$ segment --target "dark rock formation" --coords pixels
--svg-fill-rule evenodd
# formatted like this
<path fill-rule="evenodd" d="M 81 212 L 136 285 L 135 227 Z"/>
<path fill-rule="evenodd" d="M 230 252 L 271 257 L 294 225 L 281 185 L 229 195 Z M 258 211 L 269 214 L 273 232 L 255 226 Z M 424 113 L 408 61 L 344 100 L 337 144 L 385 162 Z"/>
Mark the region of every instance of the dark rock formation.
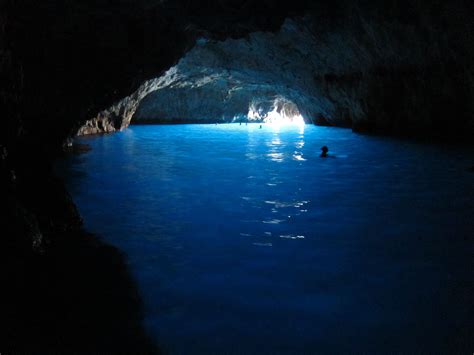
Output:
<path fill-rule="evenodd" d="M 278 32 L 254 32 L 241 39 L 229 39 L 222 41 L 200 39 L 192 50 L 187 53 L 179 63 L 159 78 L 145 82 L 136 92 L 100 114 L 80 130 L 79 134 L 125 128 L 134 115 L 135 122 L 196 122 L 229 121 L 246 116 L 251 108 L 271 111 L 276 101 L 287 101 L 293 104 L 308 122 L 325 125 L 348 126 L 357 131 L 445 139 L 459 139 L 460 134 L 469 139 L 474 134 L 473 77 L 472 63 L 474 52 L 470 40 L 473 29 L 460 3 L 444 8 L 438 4 L 401 4 L 388 11 L 382 6 L 366 7 L 362 4 L 336 8 L 337 14 L 345 23 L 330 22 L 318 8 L 308 11 L 308 15 L 288 20 Z"/>
<path fill-rule="evenodd" d="M 63 353 L 137 353 L 150 354 L 157 353 L 155 346 L 146 335 L 141 325 L 142 317 L 141 302 L 133 281 L 128 272 L 121 253 L 114 248 L 103 244 L 96 237 L 79 231 L 59 235 L 41 250 L 36 248 L 29 253 L 20 251 L 12 245 L 9 249 L 2 249 L 0 255 L 2 259 L 0 309 L 2 320 L 0 343 L 3 353 L 14 354 Z"/>
<path fill-rule="evenodd" d="M 2 180 L 0 191 L 4 208 L 0 220 L 1 237 L 0 242 L 0 316 L 2 320 L 0 328 L 0 347 L 2 352 L 14 354 L 21 353 L 136 353 L 156 353 L 156 349 L 145 333 L 141 325 L 142 311 L 136 287 L 129 275 L 122 254 L 114 248 L 106 245 L 97 238 L 84 232 L 81 227 L 82 220 L 62 182 L 54 177 L 46 160 L 32 152 L 25 152 L 25 156 L 16 156 L 16 168 L 12 168 L 8 151 L 3 147 L 2 162 Z"/>
<path fill-rule="evenodd" d="M 139 104 L 144 97 L 154 89 L 157 80 L 149 80 L 142 84 L 132 95 L 128 96 L 104 111 L 102 111 L 95 117 L 87 121 L 81 126 L 77 132 L 77 135 L 84 135 L 115 132 L 121 130 L 129 125 L 133 115 L 136 111 Z"/>
<path fill-rule="evenodd" d="M 303 114 L 308 122 L 312 122 L 312 117 L 323 111 L 328 111 L 331 104 L 324 96 L 316 94 L 318 89 L 314 84 L 311 64 L 303 53 L 311 53 L 314 49 L 313 37 L 306 29 L 304 19 L 299 21 L 288 19 L 278 33 L 266 32 L 254 32 L 244 39 L 230 39 L 223 41 L 201 41 L 174 67 L 157 80 L 147 82 L 147 90 L 142 90 L 140 95 L 134 94 L 138 98 L 144 94 L 134 118 L 135 122 L 179 122 L 185 120 L 197 122 L 216 120 L 227 122 L 243 119 L 258 119 L 274 109 L 292 111 L 297 115 Z"/>
<path fill-rule="evenodd" d="M 52 174 L 51 163 L 87 119 L 119 99 L 131 94 L 145 80 L 157 76 L 174 64 L 193 43 L 197 36 L 210 31 L 217 37 L 240 36 L 250 31 L 278 28 L 289 7 L 272 4 L 248 5 L 242 8 L 211 1 L 205 4 L 192 1 L 119 0 L 113 3 L 107 0 L 87 0 L 78 2 L 66 0 L 1 0 L 0 5 L 0 104 L 2 115 L 2 128 L 0 132 L 0 189 L 2 208 L 6 213 L 0 214 L 0 266 L 1 304 L 0 351 L 11 353 L 147 353 L 155 351 L 140 326 L 140 303 L 134 286 L 125 270 L 123 258 L 116 250 L 87 235 L 81 229 L 81 220 L 62 183 Z M 99 129 L 112 126 L 119 127 L 114 120 Z M 255 16 L 247 16 L 250 10 Z"/>
<path fill-rule="evenodd" d="M 143 353 L 150 347 L 139 326 L 139 306 L 133 286 L 124 271 L 122 257 L 115 250 L 87 237 L 81 230 L 80 217 L 63 186 L 52 174 L 51 162 L 71 136 L 97 113 L 136 91 L 144 81 L 159 77 L 193 47 L 197 38 L 223 41 L 203 46 L 212 52 L 231 43 L 252 47 L 255 36 L 271 37 L 287 18 L 306 15 L 312 18 L 303 32 L 313 37 L 310 43 L 288 43 L 289 48 L 311 48 L 311 53 L 299 53 L 291 58 L 309 58 L 288 63 L 288 69 L 311 61 L 309 66 L 302 69 L 311 85 L 302 85 L 289 69 L 283 72 L 297 88 L 295 96 L 289 96 L 303 113 L 320 124 L 350 124 L 357 130 L 445 137 L 472 137 L 473 97 L 473 3 L 467 0 L 439 1 L 393 1 L 382 4 L 376 1 L 333 1 L 295 0 L 291 1 L 177 0 L 82 0 L 1 0 L 0 6 L 0 105 L 2 118 L 0 134 L 0 191 L 4 213 L 0 215 L 1 285 L 2 291 L 0 352 L 7 343 L 9 353 L 17 351 L 61 352 L 129 350 L 143 345 Z M 92 121 L 80 132 L 91 133 L 112 131 L 125 126 L 141 100 L 132 98 L 107 110 L 99 120 Z M 106 304 L 112 297 L 102 286 L 104 279 L 111 282 L 106 286 L 118 293 L 115 306 Z M 307 108 L 297 100 L 323 101 Z M 254 32 L 268 32 L 251 35 L 249 39 L 238 40 Z M 267 72 L 271 81 L 277 76 Z M 264 97 L 262 107 L 269 106 Z"/>

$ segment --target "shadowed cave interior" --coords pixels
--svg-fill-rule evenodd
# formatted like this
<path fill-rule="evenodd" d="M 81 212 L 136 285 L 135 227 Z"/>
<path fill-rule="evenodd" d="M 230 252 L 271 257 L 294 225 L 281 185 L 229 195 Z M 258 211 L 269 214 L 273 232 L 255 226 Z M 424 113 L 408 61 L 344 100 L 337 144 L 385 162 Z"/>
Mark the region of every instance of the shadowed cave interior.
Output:
<path fill-rule="evenodd" d="M 354 131 L 413 139 L 434 144 L 472 145 L 474 130 L 474 75 L 473 4 L 468 1 L 391 1 L 383 4 L 375 1 L 253 1 L 123 0 L 114 3 L 104 0 L 68 1 L 56 0 L 7 2 L 0 3 L 0 100 L 2 107 L 2 129 L 0 133 L 1 185 L 2 203 L 7 212 L 1 216 L 0 256 L 1 318 L 0 352 L 13 353 L 54 352 L 158 352 L 159 345 L 152 343 L 142 325 L 143 306 L 122 252 L 84 230 L 82 219 L 63 183 L 52 170 L 53 162 L 67 154 L 78 153 L 72 142 L 77 135 L 109 133 L 125 129 L 131 123 L 190 123 L 265 122 L 284 117 L 322 126 L 346 127 Z M 456 350 L 469 350 L 472 327 L 462 328 Z M 472 306 L 464 311 L 472 315 Z"/>
<path fill-rule="evenodd" d="M 305 122 L 331 126 L 350 127 L 354 130 L 402 136 L 435 139 L 450 139 L 451 134 L 457 136 L 465 129 L 472 130 L 471 108 L 465 95 L 470 95 L 463 83 L 470 75 L 466 68 L 453 65 L 462 58 L 452 57 L 452 42 L 446 42 L 441 28 L 433 27 L 416 33 L 411 24 L 381 22 L 364 14 L 345 25 L 336 25 L 335 32 L 319 29 L 321 17 L 313 15 L 286 19 L 276 32 L 260 31 L 252 32 L 243 38 L 211 39 L 200 37 L 179 62 L 157 78 L 145 82 L 131 95 L 119 101 L 80 128 L 78 135 L 113 131 L 126 127 L 132 120 L 137 123 L 231 122 L 244 119 L 263 119 L 267 112 L 278 111 L 286 101 L 298 109 Z M 439 87 L 443 87 L 451 93 L 440 98 Z M 456 127 L 446 124 L 449 117 L 456 122 Z M 427 40 L 426 35 L 436 40 Z"/>

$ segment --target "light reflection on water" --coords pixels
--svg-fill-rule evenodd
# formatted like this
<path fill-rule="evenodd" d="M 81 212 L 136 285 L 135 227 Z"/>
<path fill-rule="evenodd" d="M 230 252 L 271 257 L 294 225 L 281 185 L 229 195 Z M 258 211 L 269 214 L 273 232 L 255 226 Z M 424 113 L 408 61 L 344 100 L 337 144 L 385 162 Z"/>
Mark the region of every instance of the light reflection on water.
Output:
<path fill-rule="evenodd" d="M 63 162 L 63 173 L 89 229 L 126 252 L 146 305 L 146 326 L 164 349 L 174 353 L 298 353 L 325 352 L 446 350 L 460 347 L 459 342 L 470 345 L 457 330 L 469 324 L 469 290 L 472 266 L 473 175 L 465 171 L 471 164 L 472 150 L 428 146 L 382 138 L 359 136 L 347 130 L 309 126 L 287 128 L 229 125 L 135 126 L 115 135 L 81 139 L 93 147 L 91 152 Z M 321 159 L 319 148 L 326 144 L 336 159 Z"/>

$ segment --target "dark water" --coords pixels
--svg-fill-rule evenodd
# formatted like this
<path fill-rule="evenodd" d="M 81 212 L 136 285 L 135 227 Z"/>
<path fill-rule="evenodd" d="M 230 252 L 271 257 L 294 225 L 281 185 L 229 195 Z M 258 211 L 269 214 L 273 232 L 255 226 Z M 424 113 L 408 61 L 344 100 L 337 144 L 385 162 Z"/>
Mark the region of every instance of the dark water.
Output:
<path fill-rule="evenodd" d="M 192 125 L 134 126 L 121 133 L 80 140 L 91 145 L 92 151 L 59 164 L 88 228 L 125 252 L 146 304 L 146 328 L 164 350 L 173 354 L 206 353 L 333 353 L 362 351 L 373 352 L 444 352 L 458 350 L 473 352 L 472 298 L 473 294 L 474 174 L 466 171 L 473 163 L 473 150 L 425 145 L 383 138 L 355 135 L 350 130 L 309 126 L 285 128 L 232 125 Z M 324 159 L 319 157 L 321 145 L 327 145 L 336 157 Z"/>

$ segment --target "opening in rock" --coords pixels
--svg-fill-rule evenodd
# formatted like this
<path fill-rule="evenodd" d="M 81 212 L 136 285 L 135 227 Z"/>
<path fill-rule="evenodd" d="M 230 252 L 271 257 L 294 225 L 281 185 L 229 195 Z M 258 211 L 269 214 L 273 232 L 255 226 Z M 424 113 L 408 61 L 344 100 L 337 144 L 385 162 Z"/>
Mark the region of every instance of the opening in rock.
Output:
<path fill-rule="evenodd" d="M 306 123 L 296 104 L 284 98 L 280 97 L 274 100 L 271 108 L 266 107 L 265 102 L 255 100 L 250 104 L 248 113 L 246 119 L 250 122 L 263 122 L 276 125 L 293 124 L 301 125 Z"/>
<path fill-rule="evenodd" d="M 332 124 L 331 120 L 336 110 L 334 104 L 321 86 L 317 74 L 320 68 L 304 53 L 317 52 L 316 43 L 303 21 L 287 20 L 278 33 L 254 32 L 246 38 L 217 41 L 205 39 L 198 40 L 193 48 L 179 62 L 160 77 L 147 81 L 134 93 L 100 114 L 95 120 L 91 120 L 79 134 L 96 133 L 100 128 L 96 121 L 105 121 L 102 126 L 114 129 L 127 127 L 130 122 L 137 123 L 186 123 L 241 122 L 245 120 L 257 122 L 302 123 L 312 123 L 317 121 L 319 117 L 324 117 L 327 124 Z"/>

